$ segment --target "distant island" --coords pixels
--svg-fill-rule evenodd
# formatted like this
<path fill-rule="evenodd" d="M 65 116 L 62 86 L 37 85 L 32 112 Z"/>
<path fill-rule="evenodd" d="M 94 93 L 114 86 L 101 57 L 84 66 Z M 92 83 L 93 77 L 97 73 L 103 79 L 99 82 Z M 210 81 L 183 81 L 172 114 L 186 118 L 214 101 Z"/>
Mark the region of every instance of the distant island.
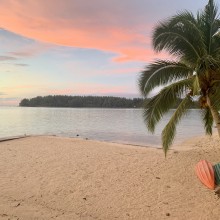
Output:
<path fill-rule="evenodd" d="M 107 96 L 76 96 L 56 95 L 50 95 L 46 96 L 39 96 L 32 98 L 29 99 L 25 98 L 20 101 L 19 106 L 26 107 L 60 107 L 81 108 L 142 108 L 143 106 L 144 99 L 140 98 L 135 98 L 131 99 L 119 97 Z M 198 104 L 196 101 L 191 108 L 194 109 L 199 108 Z M 172 108 L 177 108 L 177 107 L 181 101 L 181 99 L 179 99 Z M 146 104 L 151 99 L 146 99 L 145 102 Z"/>
<path fill-rule="evenodd" d="M 130 99 L 118 97 L 106 96 L 77 96 L 55 95 L 53 96 L 51 95 L 47 96 L 43 96 L 45 97 L 39 96 L 28 99 L 26 98 L 22 100 L 19 104 L 19 106 L 30 107 L 62 107 L 83 108 L 134 108 L 141 108 L 143 104 L 143 99 L 141 98 L 136 98 Z"/>

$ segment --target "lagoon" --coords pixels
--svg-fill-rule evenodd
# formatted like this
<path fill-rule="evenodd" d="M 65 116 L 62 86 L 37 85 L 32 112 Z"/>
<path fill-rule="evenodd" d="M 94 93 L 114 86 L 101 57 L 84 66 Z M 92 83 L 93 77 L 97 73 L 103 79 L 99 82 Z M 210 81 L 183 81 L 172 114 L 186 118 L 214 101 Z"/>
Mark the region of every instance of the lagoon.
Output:
<path fill-rule="evenodd" d="M 144 110 L 140 109 L 113 109 L 91 108 L 54 108 L 32 107 L 0 107 L 0 138 L 23 135 L 54 135 L 68 137 L 77 137 L 103 141 L 104 141 L 137 145 L 159 147 L 161 146 L 161 132 L 163 128 L 168 121 L 174 109 L 164 116 L 163 120 L 159 123 L 154 134 L 148 132 L 142 116 Z M 177 128 L 177 134 L 175 144 L 178 144 L 190 138 L 197 136 L 204 135 L 204 130 L 200 118 L 200 110 L 190 110 L 188 114 L 183 119 Z"/>

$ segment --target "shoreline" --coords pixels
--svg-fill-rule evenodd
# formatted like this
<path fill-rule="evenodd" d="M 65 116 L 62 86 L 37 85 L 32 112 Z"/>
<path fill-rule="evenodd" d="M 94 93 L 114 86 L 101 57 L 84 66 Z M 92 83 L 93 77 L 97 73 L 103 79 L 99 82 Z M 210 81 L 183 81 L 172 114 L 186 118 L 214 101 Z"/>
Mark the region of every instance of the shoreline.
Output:
<path fill-rule="evenodd" d="M 82 140 L 87 141 L 91 141 L 105 143 L 109 143 L 122 145 L 138 147 L 145 148 L 150 148 L 155 149 L 162 150 L 164 149 L 160 146 L 162 145 L 144 145 L 132 143 L 120 142 L 111 141 L 103 140 L 91 139 L 84 137 L 79 136 L 73 137 L 69 136 L 53 135 L 46 135 L 42 134 L 38 135 L 37 134 L 35 135 L 27 135 L 9 136 L 0 138 L 0 142 L 1 142 L 20 139 L 30 137 L 51 137 L 66 138 Z M 195 136 L 187 140 L 185 140 L 177 144 L 172 145 L 170 149 L 168 150 L 177 150 L 178 148 L 182 149 L 183 147 L 184 149 L 187 144 L 193 145 L 193 141 L 206 138 L 211 138 L 217 136 L 217 133 L 215 133 L 211 136 L 205 135 L 199 136 Z M 189 149 L 188 147 L 187 149 Z M 184 146 L 181 146 L 182 145 Z"/>
<path fill-rule="evenodd" d="M 156 144 L 154 148 L 154 146 L 147 145 L 149 146 L 145 145 L 143 145 L 128 143 L 118 142 L 102 140 L 92 139 L 80 137 L 81 136 L 75 137 L 68 136 L 52 135 L 19 135 L 17 136 L 9 136 L 1 138 L 0 137 L 0 142 L 15 140 L 29 137 L 52 137 L 65 138 L 76 139 L 83 140 L 87 141 L 88 140 L 97 142 L 106 143 L 118 144 L 131 146 L 142 147 L 151 148 L 162 149 L 162 148 L 158 146 L 157 148 Z"/>

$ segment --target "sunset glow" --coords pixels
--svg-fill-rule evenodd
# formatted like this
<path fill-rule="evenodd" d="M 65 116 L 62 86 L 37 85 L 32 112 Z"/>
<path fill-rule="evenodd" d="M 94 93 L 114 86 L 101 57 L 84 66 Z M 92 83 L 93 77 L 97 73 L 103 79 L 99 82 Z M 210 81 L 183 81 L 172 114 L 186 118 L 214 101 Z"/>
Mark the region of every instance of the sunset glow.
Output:
<path fill-rule="evenodd" d="M 67 95 L 112 95 L 130 97 L 138 97 L 137 79 L 140 71 L 148 62 L 158 58 L 167 58 L 167 53 L 155 54 L 151 46 L 151 38 L 152 30 L 156 23 L 184 9 L 190 10 L 194 12 L 205 5 L 207 1 L 179 1 L 172 0 L 168 1 L 158 0 L 131 0 L 113 1 L 97 0 L 91 1 L 83 0 L 79 1 L 75 0 L 0 0 L 1 4 L 0 11 L 0 46 L 1 50 L 0 57 L 0 105 L 17 105 L 22 98 L 29 97 L 58 94 Z"/>

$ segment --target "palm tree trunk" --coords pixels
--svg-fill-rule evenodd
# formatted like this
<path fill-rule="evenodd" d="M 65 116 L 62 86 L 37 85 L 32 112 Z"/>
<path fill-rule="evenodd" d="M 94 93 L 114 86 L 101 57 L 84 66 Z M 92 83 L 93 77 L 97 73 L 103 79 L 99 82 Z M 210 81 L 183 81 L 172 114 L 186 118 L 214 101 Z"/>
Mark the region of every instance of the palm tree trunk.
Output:
<path fill-rule="evenodd" d="M 213 107 L 209 97 L 208 96 L 207 94 L 207 103 L 211 111 L 211 113 L 213 117 L 214 122 L 215 122 L 219 137 L 220 137 L 220 115 L 217 109 Z"/>

